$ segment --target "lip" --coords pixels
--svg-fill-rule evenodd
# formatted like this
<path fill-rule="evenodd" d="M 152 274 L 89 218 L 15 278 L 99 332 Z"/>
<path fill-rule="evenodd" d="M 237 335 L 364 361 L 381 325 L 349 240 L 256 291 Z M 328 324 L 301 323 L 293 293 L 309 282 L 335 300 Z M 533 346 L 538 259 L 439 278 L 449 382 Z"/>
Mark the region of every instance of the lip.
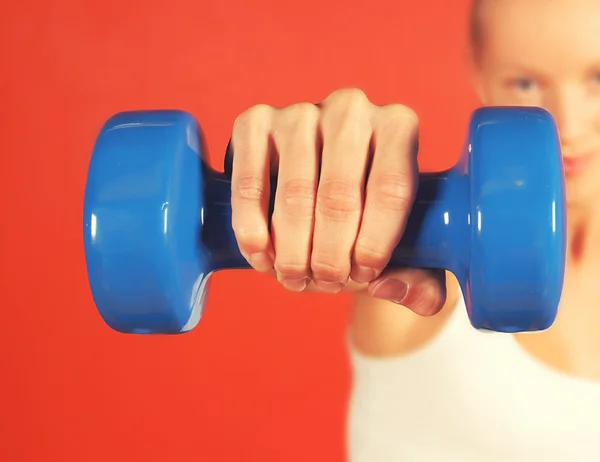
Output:
<path fill-rule="evenodd" d="M 586 170 L 589 165 L 594 157 L 594 153 L 590 152 L 581 155 L 563 156 L 563 167 L 565 174 L 570 175 L 578 174 Z"/>

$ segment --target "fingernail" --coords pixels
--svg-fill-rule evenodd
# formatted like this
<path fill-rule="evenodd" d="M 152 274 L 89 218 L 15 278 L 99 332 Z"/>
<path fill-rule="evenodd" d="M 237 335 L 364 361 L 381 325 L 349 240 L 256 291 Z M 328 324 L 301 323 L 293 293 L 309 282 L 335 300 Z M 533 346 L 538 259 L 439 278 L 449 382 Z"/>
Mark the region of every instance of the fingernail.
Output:
<path fill-rule="evenodd" d="M 369 267 L 361 266 L 356 266 L 352 268 L 351 279 L 358 283 L 364 283 L 372 281 L 376 277 L 376 273 L 375 269 Z"/>
<path fill-rule="evenodd" d="M 389 278 L 382 280 L 373 290 L 372 295 L 373 297 L 393 302 L 399 304 L 403 302 L 408 294 L 409 288 L 408 284 L 400 280 Z"/>
<path fill-rule="evenodd" d="M 316 281 L 316 284 L 318 288 L 326 292 L 331 293 L 337 293 L 341 291 L 344 286 L 342 283 L 334 282 Z"/>
<path fill-rule="evenodd" d="M 282 284 L 286 289 L 297 292 L 303 291 L 307 286 L 309 282 L 307 278 L 304 278 L 300 279 L 293 279 L 281 280 Z"/>
<path fill-rule="evenodd" d="M 252 267 L 259 271 L 266 272 L 273 268 L 273 260 L 266 254 L 262 252 L 257 253 L 249 255 L 249 262 Z"/>

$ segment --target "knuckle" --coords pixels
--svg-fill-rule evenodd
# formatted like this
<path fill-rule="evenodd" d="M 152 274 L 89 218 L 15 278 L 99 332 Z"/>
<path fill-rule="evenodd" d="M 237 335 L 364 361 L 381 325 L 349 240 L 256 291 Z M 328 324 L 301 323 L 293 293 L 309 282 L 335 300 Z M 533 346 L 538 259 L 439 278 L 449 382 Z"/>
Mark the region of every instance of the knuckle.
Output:
<path fill-rule="evenodd" d="M 306 102 L 299 103 L 293 104 L 281 110 L 279 118 L 283 121 L 290 123 L 309 123 L 314 124 L 319 119 L 320 111 L 316 105 Z"/>
<path fill-rule="evenodd" d="M 234 134 L 238 134 L 253 131 L 265 132 L 269 130 L 270 123 L 273 107 L 265 104 L 257 104 L 247 109 L 238 115 L 234 121 L 233 126 Z"/>
<path fill-rule="evenodd" d="M 304 218 L 313 216 L 315 204 L 315 195 L 316 197 L 314 182 L 307 179 L 295 179 L 286 181 L 276 189 L 280 207 L 277 207 L 284 215 Z"/>
<path fill-rule="evenodd" d="M 253 175 L 241 175 L 232 185 L 232 195 L 234 200 L 238 200 L 244 202 L 262 202 L 265 197 L 266 189 L 264 182 L 261 178 Z"/>
<path fill-rule="evenodd" d="M 365 105 L 369 103 L 369 100 L 366 94 L 363 90 L 359 88 L 352 87 L 350 88 L 343 88 L 335 90 L 328 98 L 328 101 L 334 103 L 340 103 L 354 105 Z"/>
<path fill-rule="evenodd" d="M 379 108 L 375 116 L 376 126 L 379 127 L 379 131 L 385 133 L 400 133 L 413 132 L 418 128 L 419 122 L 419 118 L 415 111 L 408 107 L 400 104 L 389 104 Z"/>
<path fill-rule="evenodd" d="M 233 230 L 241 252 L 247 254 L 251 254 L 261 252 L 265 250 L 267 246 L 269 238 L 268 234 L 265 230 L 243 223 L 233 224 Z"/>
<path fill-rule="evenodd" d="M 443 308 L 445 301 L 445 297 L 437 282 L 433 280 L 425 280 L 412 289 L 412 292 L 409 296 L 410 300 L 409 307 L 416 313 L 422 316 L 431 316 L 439 312 Z"/>
<path fill-rule="evenodd" d="M 283 279 L 301 279 L 308 276 L 309 271 L 308 264 L 295 263 L 289 262 L 283 262 L 276 259 L 274 267 L 278 274 L 280 274 Z"/>
<path fill-rule="evenodd" d="M 356 186 L 340 181 L 328 181 L 320 184 L 317 196 L 316 207 L 318 212 L 328 218 L 336 220 L 344 220 L 354 216 L 362 210 L 362 195 L 360 191 Z"/>
<path fill-rule="evenodd" d="M 337 282 L 346 280 L 350 270 L 350 267 L 346 268 L 342 265 L 327 262 L 317 257 L 311 262 L 311 268 L 314 280 L 330 282 Z"/>
<path fill-rule="evenodd" d="M 366 94 L 363 90 L 356 88 L 351 88 L 341 91 L 341 102 L 351 111 L 362 112 L 369 104 L 369 100 Z"/>
<path fill-rule="evenodd" d="M 326 127 L 340 127 L 353 130 L 358 130 L 370 128 L 370 121 L 371 113 L 369 109 L 372 106 L 365 93 L 359 89 L 351 88 L 338 90 L 329 97 L 323 109 L 323 122 Z"/>
<path fill-rule="evenodd" d="M 408 175 L 401 173 L 395 173 L 387 172 L 379 175 L 372 179 L 368 186 L 367 194 L 370 199 L 371 205 L 375 208 L 387 211 L 403 212 L 411 207 L 415 192 L 414 181 L 412 181 Z"/>
<path fill-rule="evenodd" d="M 275 119 L 273 130 L 273 135 L 278 145 L 288 145 L 291 143 L 297 144 L 299 142 L 302 144 L 314 145 L 317 135 L 317 129 L 320 115 L 320 111 L 315 105 L 308 103 L 299 103 L 282 109 Z"/>
<path fill-rule="evenodd" d="M 391 253 L 389 249 L 382 240 L 364 236 L 360 236 L 355 245 L 354 256 L 355 262 L 359 265 L 374 268 L 381 268 L 385 266 L 389 260 Z"/>
<path fill-rule="evenodd" d="M 394 105 L 394 110 L 398 115 L 404 121 L 411 126 L 415 126 L 419 124 L 419 118 L 416 112 L 411 108 L 407 106 L 403 105 Z"/>
<path fill-rule="evenodd" d="M 400 104 L 390 104 L 379 107 L 378 117 L 382 117 L 382 119 L 388 120 L 392 120 L 406 124 L 411 126 L 418 125 L 419 121 L 417 113 L 411 108 L 407 106 Z"/>

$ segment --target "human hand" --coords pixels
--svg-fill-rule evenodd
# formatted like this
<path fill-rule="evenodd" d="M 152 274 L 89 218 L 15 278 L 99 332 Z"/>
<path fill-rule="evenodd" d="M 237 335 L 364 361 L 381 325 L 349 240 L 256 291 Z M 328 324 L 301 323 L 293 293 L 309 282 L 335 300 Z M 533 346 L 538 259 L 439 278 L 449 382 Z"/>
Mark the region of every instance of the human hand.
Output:
<path fill-rule="evenodd" d="M 422 315 L 434 314 L 442 308 L 445 300 L 445 275 L 443 271 L 423 269 L 385 269 L 401 237 L 416 193 L 418 181 L 417 149 L 418 143 L 418 118 L 410 108 L 397 104 L 379 106 L 372 104 L 360 89 L 343 89 L 332 92 L 321 104 L 299 103 L 282 108 L 265 105 L 253 106 L 235 118 L 230 148 L 235 152 L 232 161 L 232 225 L 241 253 L 253 268 L 261 272 L 273 273 L 284 287 L 293 291 L 304 291 L 310 286 L 327 293 L 336 293 L 342 290 L 367 290 L 370 295 L 401 304 Z M 273 175 L 277 177 L 273 214 L 268 217 Z"/>

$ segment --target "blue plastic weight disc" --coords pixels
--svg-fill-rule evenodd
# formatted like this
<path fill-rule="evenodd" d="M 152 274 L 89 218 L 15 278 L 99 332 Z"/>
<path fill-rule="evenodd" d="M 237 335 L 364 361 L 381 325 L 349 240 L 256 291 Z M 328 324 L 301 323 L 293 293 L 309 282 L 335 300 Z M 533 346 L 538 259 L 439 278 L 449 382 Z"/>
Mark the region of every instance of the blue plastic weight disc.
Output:
<path fill-rule="evenodd" d="M 208 276 L 199 241 L 203 204 L 201 167 L 202 147 L 197 121 L 190 115 L 180 110 L 123 112 L 110 118 L 102 128 L 95 145 L 89 167 L 84 206 L 84 243 L 89 282 L 95 304 L 106 323 L 115 330 L 127 333 L 180 333 L 194 328 L 200 319 Z"/>
<path fill-rule="evenodd" d="M 516 107 L 512 108 L 489 107 L 476 110 L 471 117 L 468 151 L 468 172 L 470 188 L 470 249 L 463 249 L 468 256 L 466 284 L 463 288 L 471 321 L 475 328 L 504 332 L 533 331 L 547 329 L 555 320 L 563 286 L 566 252 L 566 239 L 564 179 L 560 143 L 555 123 L 549 112 L 540 108 Z"/>

